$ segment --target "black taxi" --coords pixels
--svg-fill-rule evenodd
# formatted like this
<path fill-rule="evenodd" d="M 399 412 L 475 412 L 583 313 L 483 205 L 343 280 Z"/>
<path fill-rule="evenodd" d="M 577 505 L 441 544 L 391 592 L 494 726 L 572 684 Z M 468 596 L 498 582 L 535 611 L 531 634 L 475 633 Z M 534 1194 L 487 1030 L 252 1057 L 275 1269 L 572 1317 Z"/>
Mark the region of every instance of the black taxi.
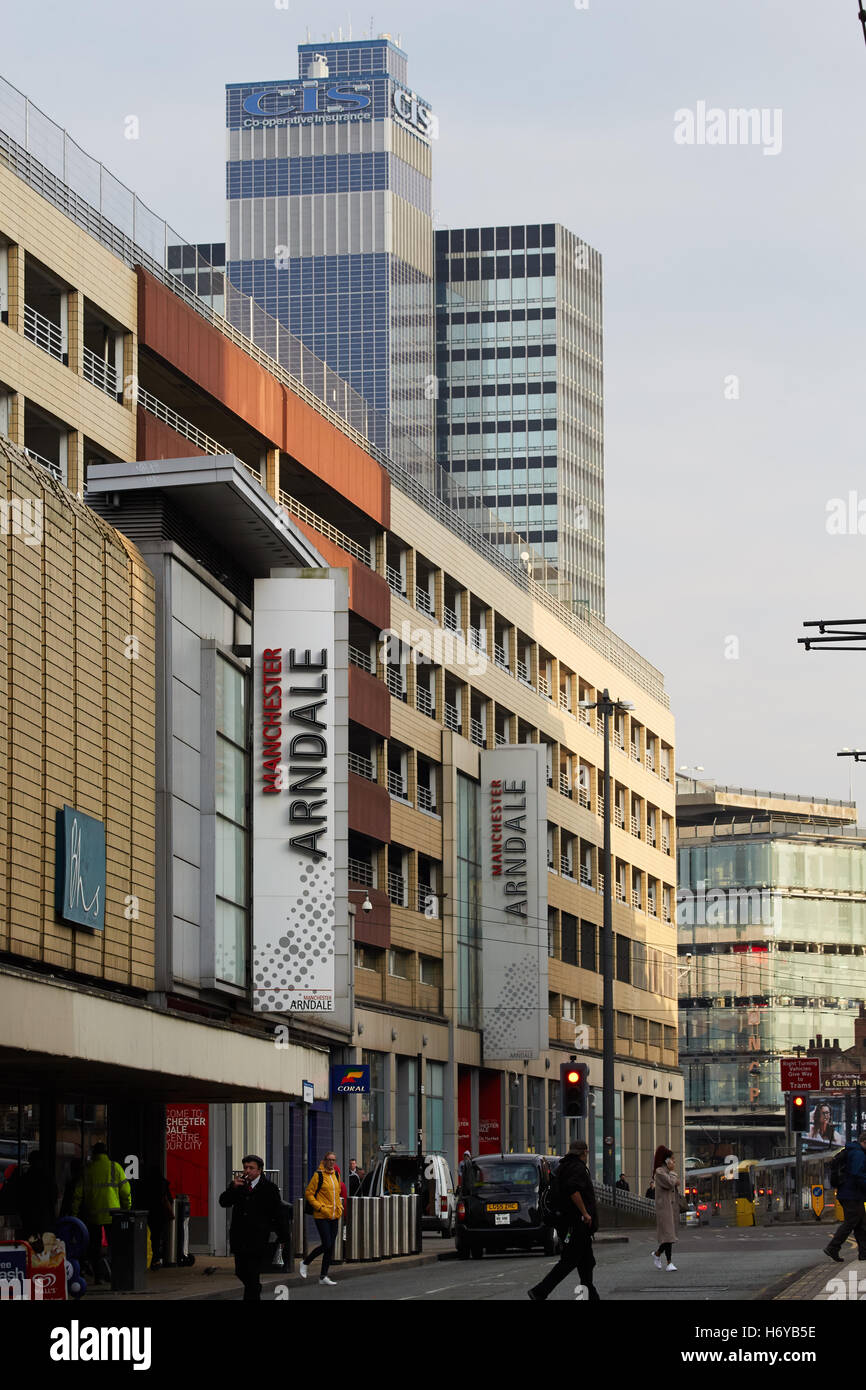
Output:
<path fill-rule="evenodd" d="M 543 1155 L 507 1153 L 466 1157 L 461 1165 L 457 1198 L 455 1239 L 458 1258 L 481 1258 L 485 1252 L 539 1248 L 546 1254 L 555 1254 L 556 1232 L 544 1224 L 540 1201 L 550 1181 L 550 1167 Z"/>

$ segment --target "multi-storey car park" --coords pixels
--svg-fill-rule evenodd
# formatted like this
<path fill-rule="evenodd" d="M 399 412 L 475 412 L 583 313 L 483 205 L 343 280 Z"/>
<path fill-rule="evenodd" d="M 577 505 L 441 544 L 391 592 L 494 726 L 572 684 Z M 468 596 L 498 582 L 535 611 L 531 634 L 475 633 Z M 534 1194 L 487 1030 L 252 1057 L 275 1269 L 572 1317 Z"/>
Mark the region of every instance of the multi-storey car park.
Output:
<path fill-rule="evenodd" d="M 149 888 L 131 886 L 111 790 L 127 724 L 109 728 L 116 654 L 104 640 L 81 647 L 76 720 L 107 720 L 57 776 L 27 777 L 9 760 L 3 793 L 14 810 L 4 851 L 6 888 L 0 963 L 12 1009 L 2 1011 L 0 1116 L 6 1134 L 29 1134 L 55 1156 L 59 1178 L 95 1131 L 160 1161 L 188 1110 L 201 1113 L 203 1173 L 192 1235 L 200 1249 L 224 1249 L 225 1227 L 215 1199 L 225 1182 L 225 1152 L 259 1148 L 290 1198 L 297 1195 L 314 1151 L 331 1142 L 366 1164 L 379 1143 L 423 1144 L 456 1162 L 463 1151 L 552 1150 L 556 1142 L 559 1065 L 578 1045 L 589 1061 L 593 1104 L 584 1126 L 601 1171 L 602 737 L 590 703 L 604 688 L 635 707 L 612 723 L 612 788 L 615 961 L 616 1163 L 641 1190 L 657 1142 L 682 1149 L 682 1080 L 677 1066 L 673 722 L 660 673 L 595 618 L 576 616 L 483 532 L 364 438 L 352 393 L 281 330 L 268 353 L 189 291 L 164 262 L 179 239 L 39 113 L 6 87 L 0 141 L 0 423 L 19 495 L 50 493 L 55 522 L 41 536 L 45 566 L 33 568 L 34 546 L 7 524 L 8 736 L 48 767 L 56 701 L 45 607 L 59 556 L 69 553 L 72 515 L 117 538 L 148 579 L 140 600 L 152 625 L 146 678 L 128 695 L 156 750 L 122 775 L 140 780 L 139 831 L 156 845 Z M 331 598 L 333 674 L 334 1009 L 321 1012 L 260 1011 L 255 954 L 262 879 L 260 742 L 254 718 L 260 666 L 257 601 L 287 570 L 308 584 L 347 573 L 347 596 Z M 497 753 L 517 745 L 540 746 L 541 854 L 548 864 L 528 911 L 546 951 L 521 974 L 539 1045 L 493 1056 L 489 962 L 503 941 L 484 904 L 485 796 Z M 106 824 L 105 937 L 117 933 L 118 950 L 93 952 L 91 930 L 58 917 L 51 895 L 57 812 L 64 804 Z M 369 1064 L 370 1094 L 334 1101 L 327 1069 L 330 1062 Z M 95 596 L 104 572 L 83 540 L 76 543 L 71 591 Z M 124 645 L 122 671 L 137 658 L 130 613 L 111 630 Z M 26 624 L 16 618 L 24 572 L 33 597 Z M 83 807 L 87 778 L 104 788 Z M 296 615 L 283 611 L 288 653 Z M 98 611 L 108 613 L 116 599 L 109 584 Z"/>

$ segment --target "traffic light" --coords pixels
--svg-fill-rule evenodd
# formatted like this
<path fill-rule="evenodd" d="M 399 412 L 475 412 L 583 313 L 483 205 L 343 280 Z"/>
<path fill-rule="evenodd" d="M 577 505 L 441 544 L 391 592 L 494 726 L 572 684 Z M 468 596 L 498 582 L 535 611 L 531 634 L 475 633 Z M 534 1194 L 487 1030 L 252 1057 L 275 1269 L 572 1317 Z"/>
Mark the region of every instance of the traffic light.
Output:
<path fill-rule="evenodd" d="M 576 1118 L 586 1116 L 586 1097 L 588 1078 L 588 1065 L 584 1063 L 569 1062 L 560 1065 L 561 1112 L 564 1118 Z"/>
<path fill-rule="evenodd" d="M 790 1097 L 790 1128 L 792 1133 L 804 1133 L 808 1127 L 808 1093 L 800 1092 L 791 1092 Z"/>

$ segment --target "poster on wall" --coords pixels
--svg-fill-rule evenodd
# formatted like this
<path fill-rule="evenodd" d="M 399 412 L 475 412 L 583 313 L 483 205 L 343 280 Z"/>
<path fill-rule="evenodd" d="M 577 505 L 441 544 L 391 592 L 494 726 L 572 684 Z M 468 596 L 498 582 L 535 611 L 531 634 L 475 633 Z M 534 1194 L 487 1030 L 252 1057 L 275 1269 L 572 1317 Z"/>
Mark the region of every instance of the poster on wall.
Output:
<path fill-rule="evenodd" d="M 487 1060 L 536 1060 L 548 1044 L 546 806 L 546 773 L 544 748 L 539 745 L 509 745 L 481 753 L 480 833 L 482 844 L 481 900 L 483 1057 Z"/>
<path fill-rule="evenodd" d="M 190 1217 L 208 1216 L 209 1112 L 207 1105 L 167 1104 L 166 1109 L 166 1174 L 173 1198 L 183 1193 L 190 1197 Z"/>
<path fill-rule="evenodd" d="M 260 1012 L 322 1012 L 343 1023 L 348 1021 L 348 922 L 347 899 L 348 806 L 347 791 L 348 731 L 348 582 L 345 570 L 324 570 L 302 577 L 292 570 L 255 583 L 253 626 L 254 703 L 253 836 L 253 1008 Z"/>

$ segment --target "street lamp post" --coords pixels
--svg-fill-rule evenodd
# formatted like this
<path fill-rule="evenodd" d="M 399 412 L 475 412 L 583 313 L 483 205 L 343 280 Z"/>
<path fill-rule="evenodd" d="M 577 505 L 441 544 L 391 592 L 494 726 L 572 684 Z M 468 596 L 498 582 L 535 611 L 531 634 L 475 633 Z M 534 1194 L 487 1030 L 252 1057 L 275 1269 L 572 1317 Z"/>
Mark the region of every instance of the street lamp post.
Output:
<path fill-rule="evenodd" d="M 604 764 L 603 873 L 604 879 L 602 960 L 603 986 L 603 1065 L 602 1108 L 603 1141 L 603 1182 L 612 1188 L 615 1184 L 615 1105 L 614 960 L 612 914 L 613 890 L 611 855 L 610 721 L 614 713 L 634 709 L 630 702 L 612 700 L 606 688 L 596 702 L 579 701 L 582 708 L 595 708 L 603 716 Z"/>

